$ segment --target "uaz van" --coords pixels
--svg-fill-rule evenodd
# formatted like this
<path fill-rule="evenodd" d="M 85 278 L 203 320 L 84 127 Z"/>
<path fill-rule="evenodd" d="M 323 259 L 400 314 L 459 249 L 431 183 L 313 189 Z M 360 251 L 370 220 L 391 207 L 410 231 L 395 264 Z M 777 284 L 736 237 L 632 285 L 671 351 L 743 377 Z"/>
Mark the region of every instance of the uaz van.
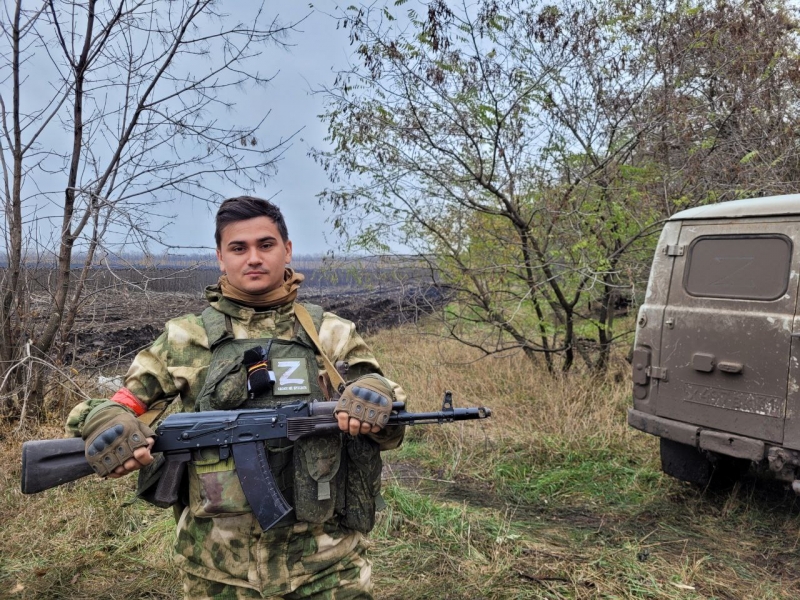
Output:
<path fill-rule="evenodd" d="M 671 217 L 662 231 L 651 270 L 645 301 L 639 311 L 633 355 L 633 407 L 628 414 L 629 425 L 660 438 L 662 471 L 680 479 L 704 485 L 713 477 L 736 475 L 755 462 L 792 484 L 800 494 L 800 319 L 798 301 L 798 272 L 800 268 L 800 194 L 725 202 L 686 210 Z"/>

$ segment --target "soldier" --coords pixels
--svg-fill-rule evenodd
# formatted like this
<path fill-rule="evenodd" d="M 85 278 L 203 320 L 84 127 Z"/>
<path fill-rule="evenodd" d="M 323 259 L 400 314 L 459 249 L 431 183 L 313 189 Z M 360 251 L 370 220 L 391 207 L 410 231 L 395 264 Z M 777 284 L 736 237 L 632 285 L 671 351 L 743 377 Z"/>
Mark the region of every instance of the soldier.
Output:
<path fill-rule="evenodd" d="M 341 433 L 298 440 L 267 443 L 268 460 L 281 492 L 295 510 L 268 531 L 262 531 L 243 494 L 232 457 L 221 459 L 217 449 L 196 454 L 189 465 L 182 506 L 177 507 L 176 560 L 183 574 L 185 599 L 304 598 L 322 600 L 371 599 L 371 564 L 365 555 L 365 535 L 372 527 L 380 502 L 380 451 L 395 448 L 403 441 L 403 427 L 381 427 L 393 401 L 406 401 L 403 389 L 383 377 L 378 364 L 353 324 L 316 306 L 294 302 L 303 276 L 289 268 L 293 249 L 280 209 L 265 200 L 246 196 L 224 200 L 216 216 L 216 252 L 222 275 L 217 285 L 205 289 L 209 305 L 200 316 L 188 315 L 169 321 L 163 334 L 147 349 L 139 353 L 127 373 L 124 386 L 110 400 L 92 399 L 73 408 L 67 423 L 68 433 L 79 435 L 100 452 L 86 458 L 101 474 L 115 479 L 152 464 L 153 431 L 137 418 L 158 400 L 179 395 L 183 411 L 265 407 L 306 399 L 330 397 L 339 378 L 332 365 L 346 362 L 348 381 L 335 412 Z M 274 382 L 247 374 L 259 371 L 265 352 L 273 367 Z M 125 456 L 113 456 L 111 468 L 102 448 L 120 447 L 119 439 L 127 440 Z"/>

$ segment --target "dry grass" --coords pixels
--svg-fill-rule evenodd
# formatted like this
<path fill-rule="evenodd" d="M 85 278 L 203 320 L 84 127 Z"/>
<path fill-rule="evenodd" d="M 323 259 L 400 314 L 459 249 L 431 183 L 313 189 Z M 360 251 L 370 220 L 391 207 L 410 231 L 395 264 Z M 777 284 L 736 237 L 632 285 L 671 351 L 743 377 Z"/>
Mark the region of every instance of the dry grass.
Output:
<path fill-rule="evenodd" d="M 376 579 L 382 598 L 584 598 L 743 599 L 794 598 L 800 590 L 799 512 L 795 495 L 776 482 L 748 479 L 732 490 L 716 493 L 692 488 L 660 474 L 656 439 L 628 428 L 625 418 L 629 400 L 628 364 L 618 357 L 606 377 L 599 379 L 577 374 L 554 379 L 519 355 L 479 360 L 461 346 L 432 336 L 420 337 L 409 331 L 393 331 L 371 340 L 389 376 L 403 382 L 416 408 L 433 409 L 446 388 L 452 390 L 457 405 L 486 404 L 494 410 L 490 422 L 411 430 L 402 450 L 386 457 L 390 464 L 387 495 L 391 504 L 375 535 Z"/>
<path fill-rule="evenodd" d="M 174 523 L 165 517 L 165 512 L 141 503 L 123 507 L 132 492 L 133 480 L 104 481 L 91 478 L 32 496 L 23 496 L 19 490 L 19 463 L 21 439 L 10 435 L 3 443 L 0 458 L 7 467 L 0 475 L 0 490 L 4 509 L 0 518 L 0 598 L 92 599 L 97 598 L 179 598 L 179 585 L 170 562 L 170 547 Z M 62 431 L 55 427 L 43 427 L 36 435 L 42 438 L 61 437 Z"/>
<path fill-rule="evenodd" d="M 624 415 L 629 402 L 627 364 L 619 360 L 606 378 L 592 379 L 580 374 L 554 379 L 519 356 L 480 360 L 464 347 L 409 329 L 380 332 L 370 340 L 388 375 L 405 384 L 414 410 L 438 409 L 445 390 L 452 390 L 456 406 L 485 405 L 494 409 L 490 421 L 412 428 L 402 449 L 387 455 L 385 494 L 388 504 L 372 536 L 376 597 L 383 599 L 639 599 L 789 599 L 800 593 L 800 511 L 793 494 L 774 482 L 749 479 L 728 492 L 713 493 L 689 487 L 659 474 L 656 439 L 628 429 Z M 29 498 L 18 492 L 20 436 L 2 430 L 0 488 L 4 509 L 0 515 L 0 598 L 180 598 L 178 576 L 170 560 L 173 521 L 170 514 L 139 503 L 121 506 L 132 490 L 133 481 L 84 481 Z M 27 434 L 31 437 L 56 437 L 61 431 L 54 423 Z"/>

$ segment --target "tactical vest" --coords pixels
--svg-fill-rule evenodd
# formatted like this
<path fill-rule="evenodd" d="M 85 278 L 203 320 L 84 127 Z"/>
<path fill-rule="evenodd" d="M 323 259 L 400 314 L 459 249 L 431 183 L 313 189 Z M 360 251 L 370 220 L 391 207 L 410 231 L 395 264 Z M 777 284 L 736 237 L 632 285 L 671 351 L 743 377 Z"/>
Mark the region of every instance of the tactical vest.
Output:
<path fill-rule="evenodd" d="M 317 350 L 309 336 L 296 320 L 292 338 L 288 340 L 273 338 L 234 339 L 231 317 L 208 306 L 201 316 L 207 335 L 212 356 L 205 383 L 195 401 L 195 411 L 273 407 L 302 400 L 325 400 L 319 384 L 319 370 L 316 359 Z M 269 357 L 277 380 L 272 389 L 252 399 L 247 399 L 247 371 L 243 364 L 243 356 L 246 351 L 260 346 L 269 349 Z M 317 331 L 321 325 L 323 309 L 318 306 L 305 304 Z"/>
<path fill-rule="evenodd" d="M 380 502 L 381 459 L 377 443 L 366 437 L 334 433 L 321 436 L 303 438 L 293 443 L 287 440 L 273 440 L 266 442 L 268 461 L 277 484 L 285 498 L 295 509 L 277 525 L 289 525 L 297 521 L 322 523 L 337 517 L 343 526 L 367 533 L 374 525 L 376 504 Z M 231 317 L 209 307 L 201 314 L 212 354 L 205 383 L 195 401 L 195 411 L 273 407 L 300 401 L 324 400 L 317 358 L 319 351 L 296 319 L 292 339 L 269 338 L 234 339 Z M 188 469 L 189 509 L 197 517 L 222 517 L 244 514 L 251 511 L 236 474 L 233 456 L 220 460 L 218 449 L 212 448 L 196 452 Z M 269 350 L 269 360 L 276 379 L 273 386 L 266 391 L 249 396 L 247 390 L 247 369 L 243 363 L 243 353 L 259 346 Z M 311 316 L 315 329 L 319 332 L 323 310 L 320 306 L 304 304 Z"/>

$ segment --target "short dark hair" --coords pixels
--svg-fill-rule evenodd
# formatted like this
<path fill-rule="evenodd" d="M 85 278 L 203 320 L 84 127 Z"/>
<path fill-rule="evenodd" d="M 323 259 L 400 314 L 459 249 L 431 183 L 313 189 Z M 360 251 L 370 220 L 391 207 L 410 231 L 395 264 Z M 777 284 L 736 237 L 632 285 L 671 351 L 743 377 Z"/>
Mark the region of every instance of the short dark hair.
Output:
<path fill-rule="evenodd" d="M 217 211 L 216 218 L 215 240 L 217 248 L 221 247 L 222 231 L 229 224 L 262 216 L 270 218 L 275 224 L 284 242 L 288 241 L 288 230 L 283 216 L 280 210 L 275 204 L 260 198 L 248 196 L 240 196 L 224 200 Z"/>

